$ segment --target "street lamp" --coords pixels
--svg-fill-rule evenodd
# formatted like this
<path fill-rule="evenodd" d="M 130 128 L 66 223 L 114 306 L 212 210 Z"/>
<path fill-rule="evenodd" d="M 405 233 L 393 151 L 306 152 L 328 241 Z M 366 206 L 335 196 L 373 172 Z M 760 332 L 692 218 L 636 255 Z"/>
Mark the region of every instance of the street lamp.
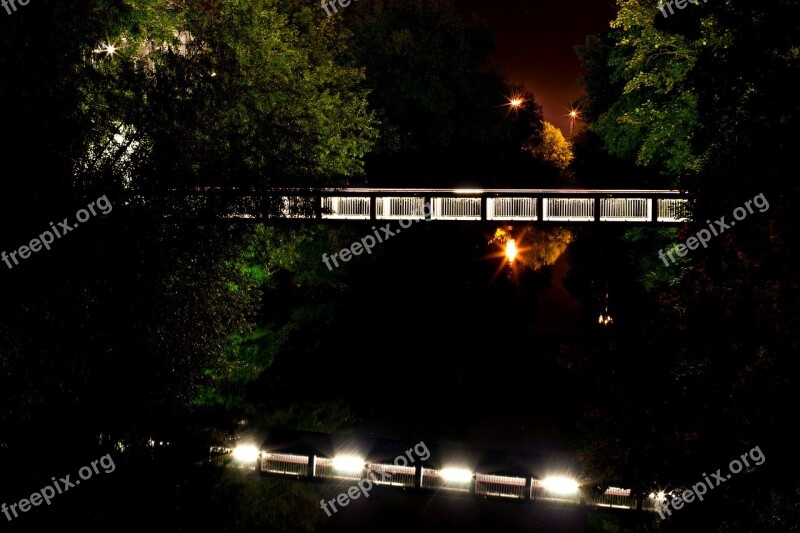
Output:
<path fill-rule="evenodd" d="M 572 138 L 574 133 L 575 124 L 577 119 L 579 115 L 578 111 L 574 109 L 572 109 L 569 114 L 570 120 L 570 138 Z"/>
<path fill-rule="evenodd" d="M 511 110 L 518 111 L 522 108 L 526 101 L 521 95 L 513 95 L 507 98 L 508 104 L 506 104 Z"/>

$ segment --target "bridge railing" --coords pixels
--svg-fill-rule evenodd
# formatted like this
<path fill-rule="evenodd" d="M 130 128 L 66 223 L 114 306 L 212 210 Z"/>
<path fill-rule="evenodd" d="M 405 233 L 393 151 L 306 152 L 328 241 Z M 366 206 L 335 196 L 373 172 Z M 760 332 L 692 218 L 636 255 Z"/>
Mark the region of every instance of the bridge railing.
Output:
<path fill-rule="evenodd" d="M 475 479 L 475 493 L 479 495 L 495 496 L 521 499 L 525 498 L 527 479 L 522 477 L 517 477 L 494 475 L 476 474 Z"/>
<path fill-rule="evenodd" d="M 412 466 L 403 466 L 391 464 L 385 464 L 371 463 L 367 465 L 367 475 L 373 482 L 379 485 L 385 485 L 407 487 L 415 487 L 416 468 Z"/>
<path fill-rule="evenodd" d="M 543 220 L 548 221 L 581 222 L 595 221 L 595 201 L 591 198 L 544 198 Z"/>
<path fill-rule="evenodd" d="M 653 200 L 645 198 L 602 198 L 600 202 L 601 206 L 600 215 L 600 221 L 648 222 L 652 220 L 653 204 Z"/>
<path fill-rule="evenodd" d="M 426 489 L 434 489 L 461 492 L 469 492 L 472 484 L 472 480 L 448 480 L 442 475 L 440 470 L 422 467 L 421 470 L 421 478 L 420 487 Z"/>
<path fill-rule="evenodd" d="M 334 466 L 332 459 L 324 457 L 314 456 L 314 468 L 313 477 L 325 479 L 352 480 L 357 481 L 363 479 L 364 475 L 363 470 L 358 472 L 337 470 Z"/>
<path fill-rule="evenodd" d="M 530 495 L 530 499 L 565 504 L 573 504 L 577 505 L 581 503 L 581 492 L 576 492 L 569 494 L 564 494 L 552 491 L 547 489 L 542 481 L 537 479 L 531 479 Z"/>
<path fill-rule="evenodd" d="M 377 200 L 376 218 L 383 220 L 411 220 L 424 219 L 426 210 L 425 207 L 425 199 L 422 197 L 389 197 L 379 196 Z"/>
<path fill-rule="evenodd" d="M 627 489 L 609 487 L 600 493 L 587 486 L 566 486 L 551 479 L 551 483 L 531 475 L 501 475 L 458 468 L 452 469 L 429 468 L 423 464 L 416 466 L 405 466 L 389 463 L 367 461 L 359 465 L 336 465 L 334 459 L 324 456 L 261 450 L 258 462 L 260 474 L 307 480 L 317 479 L 334 483 L 353 482 L 369 479 L 374 484 L 392 488 L 438 490 L 450 492 L 455 494 L 517 499 L 559 505 L 601 507 L 625 510 L 635 510 L 640 507 L 643 511 L 656 511 L 665 498 L 663 494 L 638 495 Z"/>
<path fill-rule="evenodd" d="M 606 490 L 603 494 L 595 498 L 589 500 L 589 503 L 599 507 L 603 507 L 623 509 L 636 509 L 637 501 L 635 497 L 631 496 L 631 491 L 628 489 L 623 489 L 612 487 Z"/>
<path fill-rule="evenodd" d="M 536 198 L 504 197 L 497 198 L 487 198 L 487 220 L 510 221 L 534 221 L 538 220 L 537 203 Z"/>
<path fill-rule="evenodd" d="M 368 220 L 371 219 L 371 201 L 369 197 L 325 196 L 321 198 L 322 215 L 322 219 Z"/>
<path fill-rule="evenodd" d="M 481 208 L 481 198 L 461 197 L 445 197 L 441 198 L 432 198 L 432 220 L 457 220 L 464 221 L 475 220 L 479 221 L 482 219 Z"/>
<path fill-rule="evenodd" d="M 304 477 L 308 476 L 309 470 L 309 456 L 280 453 L 264 453 L 261 462 L 261 471 L 267 473 L 290 475 L 294 475 Z"/>
<path fill-rule="evenodd" d="M 343 189 L 339 190 L 309 191 L 301 194 L 277 196 L 279 210 L 271 209 L 272 218 L 340 220 L 410 220 L 427 218 L 444 221 L 530 221 L 559 223 L 588 222 L 665 223 L 680 223 L 689 219 L 689 200 L 677 191 L 490 190 L 460 191 L 456 190 L 370 189 Z"/>
<path fill-rule="evenodd" d="M 689 219 L 689 207 L 688 200 L 684 199 L 659 198 L 658 201 L 658 222 L 683 222 Z"/>

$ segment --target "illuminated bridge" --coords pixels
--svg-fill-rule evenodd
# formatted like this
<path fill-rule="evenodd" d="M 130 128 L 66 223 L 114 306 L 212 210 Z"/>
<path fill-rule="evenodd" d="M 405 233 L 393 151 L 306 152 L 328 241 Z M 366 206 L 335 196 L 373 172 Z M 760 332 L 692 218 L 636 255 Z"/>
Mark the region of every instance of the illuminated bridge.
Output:
<path fill-rule="evenodd" d="M 684 222 L 688 217 L 688 194 L 672 190 L 579 190 L 557 189 L 388 189 L 345 188 L 341 189 L 291 190 L 273 190 L 266 199 L 267 205 L 260 208 L 273 219 L 314 219 L 330 221 L 418 220 L 449 221 L 512 221 L 546 223 L 629 223 L 651 224 Z"/>
<path fill-rule="evenodd" d="M 459 444 L 413 442 L 312 433 L 284 430 L 271 430 L 268 436 L 251 436 L 226 449 L 232 454 L 234 467 L 255 468 L 259 475 L 334 484 L 340 486 L 351 486 L 368 479 L 377 487 L 433 492 L 468 497 L 487 497 L 536 502 L 549 505 L 655 511 L 666 495 L 613 487 L 600 487 L 579 479 L 579 469 L 573 461 L 560 454 L 505 452 L 481 449 Z"/>

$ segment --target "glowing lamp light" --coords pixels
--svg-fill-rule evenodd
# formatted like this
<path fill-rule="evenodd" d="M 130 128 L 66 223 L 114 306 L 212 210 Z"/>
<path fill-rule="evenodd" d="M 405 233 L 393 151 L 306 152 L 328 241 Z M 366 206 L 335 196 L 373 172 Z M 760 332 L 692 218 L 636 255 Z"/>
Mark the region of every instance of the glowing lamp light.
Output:
<path fill-rule="evenodd" d="M 257 446 L 251 445 L 241 445 L 236 447 L 233 451 L 233 457 L 238 461 L 245 463 L 250 463 L 254 462 L 258 459 L 260 452 Z"/>
<path fill-rule="evenodd" d="M 469 482 L 472 478 L 472 472 L 466 469 L 456 468 L 444 468 L 439 472 L 440 476 L 444 481 L 458 483 L 464 483 Z"/>
<path fill-rule="evenodd" d="M 570 478 L 559 476 L 545 478 L 542 483 L 546 490 L 553 493 L 566 495 L 570 494 L 574 494 L 578 492 L 579 484 L 576 480 Z"/>
<path fill-rule="evenodd" d="M 598 319 L 598 324 L 602 325 L 603 326 L 608 326 L 612 324 L 613 324 L 613 319 L 610 315 L 606 314 L 601 314 Z"/>
<path fill-rule="evenodd" d="M 117 48 L 115 44 L 108 42 L 110 43 L 104 43 L 98 48 L 94 50 L 94 53 L 104 53 L 108 56 L 114 56 L 117 52 Z"/>
<path fill-rule="evenodd" d="M 522 99 L 518 98 L 514 98 L 510 100 L 510 104 L 512 107 L 517 108 L 521 106 L 524 102 Z"/>
<path fill-rule="evenodd" d="M 333 458 L 332 463 L 333 468 L 338 471 L 354 473 L 362 471 L 366 462 L 363 458 L 354 456 L 337 456 Z"/>
<path fill-rule="evenodd" d="M 516 243 L 514 239 L 509 239 L 506 245 L 505 253 L 510 263 L 514 262 L 516 258 L 518 253 L 518 249 Z"/>

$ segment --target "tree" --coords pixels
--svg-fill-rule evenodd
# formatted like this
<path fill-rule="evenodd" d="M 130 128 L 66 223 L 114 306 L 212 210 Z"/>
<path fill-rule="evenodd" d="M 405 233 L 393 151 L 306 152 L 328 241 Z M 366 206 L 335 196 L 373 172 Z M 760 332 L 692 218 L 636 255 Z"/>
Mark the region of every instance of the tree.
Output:
<path fill-rule="evenodd" d="M 183 6 L 175 18 L 174 37 L 161 46 L 159 38 L 146 31 L 140 39 L 129 39 L 116 56 L 106 56 L 96 63 L 97 76 L 86 89 L 85 107 L 100 130 L 89 146 L 90 168 L 101 167 L 94 174 L 115 178 L 117 184 L 130 181 L 115 175 L 114 159 L 103 159 L 109 144 L 119 143 L 120 130 L 124 130 L 125 147 L 136 148 L 127 158 L 131 161 L 129 176 L 133 176 L 130 186 L 136 189 L 206 186 L 261 188 L 267 186 L 320 184 L 363 172 L 361 158 L 370 148 L 374 135 L 372 114 L 368 112 L 362 70 L 346 60 L 341 50 L 348 33 L 333 34 L 327 21 L 305 24 L 301 33 L 275 0 L 245 3 L 229 2 Z M 143 58 L 142 47 L 150 50 Z"/>
<path fill-rule="evenodd" d="M 362 70 L 350 61 L 342 46 L 347 35 L 278 2 L 167 3 L 151 0 L 133 3 L 61 5 L 30 28 L 25 27 L 27 12 L 10 23 L 21 25 L 2 35 L 2 62 L 16 77 L 0 81 L 0 97 L 15 102 L 0 128 L 20 127 L 28 139 L 43 139 L 40 144 L 11 142 L 10 164 L 28 160 L 34 173 L 19 195 L 1 195 L 18 206 L 3 215 L 25 212 L 21 198 L 37 203 L 9 228 L 9 243 L 27 242 L 58 215 L 68 215 L 82 204 L 69 200 L 103 190 L 115 205 L 112 215 L 81 228 L 51 250 L 0 278 L 4 296 L 0 366 L 3 422 L 19 434 L 60 422 L 87 440 L 111 434 L 142 442 L 153 428 L 168 426 L 169 417 L 186 415 L 200 396 L 231 405 L 241 400 L 243 388 L 269 364 L 291 330 L 314 319 L 314 306 L 291 308 L 297 315 L 276 323 L 265 320 L 265 295 L 287 272 L 303 288 L 331 283 L 317 261 L 318 276 L 310 273 L 313 246 L 301 254 L 279 256 L 314 241 L 319 247 L 339 235 L 320 228 L 285 234 L 247 222 L 200 216 L 191 209 L 179 212 L 167 209 L 171 189 L 214 185 L 229 190 L 282 184 L 305 185 L 358 175 L 374 135 L 372 114 L 367 110 Z"/>
<path fill-rule="evenodd" d="M 656 272 L 641 280 L 651 290 L 661 284 L 655 304 L 661 310 L 640 324 L 644 334 L 639 345 L 628 349 L 650 355 L 640 375 L 652 386 L 645 395 L 632 383 L 626 384 L 622 397 L 592 412 L 593 451 L 617 449 L 619 441 L 641 452 L 608 467 L 612 471 L 653 467 L 638 459 L 658 456 L 663 478 L 683 484 L 723 454 L 728 458 L 745 446 L 770 447 L 779 462 L 793 454 L 780 433 L 794 421 L 783 406 L 792 401 L 800 372 L 793 354 L 797 345 L 798 315 L 793 279 L 798 266 L 797 235 L 791 214 L 798 201 L 790 146 L 797 146 L 800 109 L 785 80 L 796 78 L 800 69 L 797 57 L 800 10 L 795 2 L 696 3 L 666 18 L 652 5 L 636 0 L 619 0 L 620 12 L 603 45 L 588 50 L 591 110 L 598 118 L 593 126 L 613 154 L 635 158 L 640 165 L 668 172 L 677 184 L 693 191 L 692 220 L 673 238 L 682 242 L 724 214 L 729 220 L 733 210 L 763 191 L 773 206 L 715 238 L 706 251 L 694 255 L 668 280 Z M 796 490 L 796 469 L 781 469 L 735 489 L 729 500 L 703 512 L 703 526 L 721 530 L 778 528 L 797 512 L 788 504 Z M 630 434 L 621 427 L 607 431 L 614 409 L 633 413 L 620 406 L 626 397 L 635 398 L 636 408 L 652 420 L 647 434 Z M 623 389 L 612 376 L 598 381 L 598 392 Z M 691 412 L 674 411 L 676 405 L 703 406 Z M 606 80 L 611 88 L 622 87 L 618 95 L 601 89 Z M 771 505 L 769 517 L 759 510 Z M 611 78 L 601 63 L 606 58 Z"/>
<path fill-rule="evenodd" d="M 604 137 L 611 153 L 623 156 L 634 156 L 640 165 L 651 166 L 676 174 L 699 171 L 700 159 L 691 149 L 692 135 L 697 124 L 697 96 L 694 84 L 688 75 L 695 65 L 698 51 L 709 36 L 691 39 L 681 35 L 660 31 L 653 23 L 657 11 L 651 3 L 640 0 L 619 0 L 619 11 L 616 19 L 612 22 L 609 37 L 615 44 L 608 56 L 608 65 L 611 69 L 610 87 L 623 85 L 622 92 L 609 108 L 598 117 L 595 127 Z M 582 54 L 589 71 L 595 75 L 603 72 L 602 66 L 594 66 L 594 61 L 602 61 L 605 54 L 597 41 L 591 40 Z M 589 94 L 590 102 L 594 99 L 608 100 L 607 96 Z M 595 105 L 593 112 L 599 112 Z"/>
<path fill-rule="evenodd" d="M 381 136 L 375 150 L 367 159 L 368 174 L 372 183 L 398 186 L 461 186 L 471 182 L 485 186 L 496 184 L 521 184 L 531 173 L 520 147 L 532 136 L 538 140 L 542 126 L 542 112 L 533 95 L 511 85 L 495 68 L 490 58 L 494 50 L 493 38 L 485 26 L 463 21 L 455 12 L 451 3 L 443 0 L 427 1 L 380 0 L 354 4 L 342 15 L 352 32 L 356 57 L 366 68 L 370 104 L 381 119 Z M 521 99 L 522 105 L 512 109 L 508 104 L 512 96 Z"/>
<path fill-rule="evenodd" d="M 551 164 L 563 174 L 565 174 L 573 159 L 573 156 L 571 143 L 566 140 L 560 130 L 548 122 L 544 122 L 544 126 L 540 143 L 528 145 L 528 149 L 532 152 L 534 156 Z"/>

